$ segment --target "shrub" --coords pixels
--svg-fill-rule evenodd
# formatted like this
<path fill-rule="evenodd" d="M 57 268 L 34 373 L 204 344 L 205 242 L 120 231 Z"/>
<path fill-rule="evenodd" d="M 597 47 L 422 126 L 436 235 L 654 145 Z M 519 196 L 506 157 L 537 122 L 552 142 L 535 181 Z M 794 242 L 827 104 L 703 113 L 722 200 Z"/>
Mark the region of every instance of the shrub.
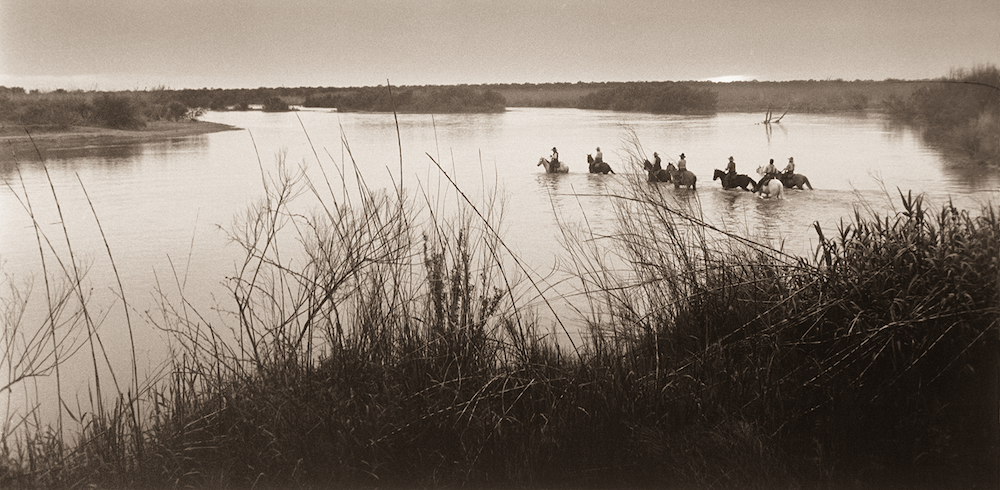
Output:
<path fill-rule="evenodd" d="M 145 123 L 141 117 L 138 108 L 136 104 L 130 96 L 110 93 L 105 93 L 98 96 L 93 102 L 95 119 L 105 126 L 120 129 L 137 129 L 145 126 Z"/>
<path fill-rule="evenodd" d="M 279 97 L 274 96 L 269 98 L 264 102 L 262 110 L 266 112 L 285 112 L 290 110 L 289 104 Z"/>
<path fill-rule="evenodd" d="M 168 119 L 176 121 L 186 118 L 188 112 L 188 108 L 184 103 L 175 100 L 170 102 L 167 106 Z"/>

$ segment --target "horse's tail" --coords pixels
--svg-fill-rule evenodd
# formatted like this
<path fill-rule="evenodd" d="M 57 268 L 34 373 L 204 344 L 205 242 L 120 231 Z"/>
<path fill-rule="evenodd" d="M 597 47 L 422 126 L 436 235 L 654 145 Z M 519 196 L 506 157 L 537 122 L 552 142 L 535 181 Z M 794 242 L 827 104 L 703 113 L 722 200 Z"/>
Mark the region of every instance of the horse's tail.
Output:
<path fill-rule="evenodd" d="M 813 188 L 808 178 L 806 177 L 804 177 L 804 184 L 811 190 L 813 190 Z"/>

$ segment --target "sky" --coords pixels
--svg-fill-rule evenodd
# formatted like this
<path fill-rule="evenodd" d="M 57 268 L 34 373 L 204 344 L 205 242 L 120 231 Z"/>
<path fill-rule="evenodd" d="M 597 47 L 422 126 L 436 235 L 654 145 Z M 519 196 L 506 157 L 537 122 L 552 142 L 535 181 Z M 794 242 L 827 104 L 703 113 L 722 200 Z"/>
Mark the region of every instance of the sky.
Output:
<path fill-rule="evenodd" d="M 1000 64 L 1000 0 L 513 0 L 0 0 L 0 85 L 42 90 L 124 90 L 204 88 L 333 87 L 397 85 L 699 80 L 922 79 L 946 76 L 953 70 Z"/>

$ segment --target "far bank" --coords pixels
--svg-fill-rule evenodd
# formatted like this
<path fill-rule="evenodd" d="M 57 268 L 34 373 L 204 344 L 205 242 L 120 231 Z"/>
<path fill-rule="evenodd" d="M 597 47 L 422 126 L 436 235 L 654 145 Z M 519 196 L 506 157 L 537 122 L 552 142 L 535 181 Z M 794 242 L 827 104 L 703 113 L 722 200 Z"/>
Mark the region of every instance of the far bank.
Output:
<path fill-rule="evenodd" d="M 87 126 L 72 126 L 55 129 L 42 126 L 4 125 L 0 130 L 0 137 L 7 147 L 7 151 L 0 152 L 0 162 L 9 162 L 15 159 L 20 162 L 38 160 L 38 150 L 44 155 L 45 151 L 79 148 L 91 146 L 109 146 L 170 139 L 240 129 L 226 124 L 192 120 L 184 121 L 152 121 L 147 123 L 145 127 L 138 129 L 121 129 Z"/>

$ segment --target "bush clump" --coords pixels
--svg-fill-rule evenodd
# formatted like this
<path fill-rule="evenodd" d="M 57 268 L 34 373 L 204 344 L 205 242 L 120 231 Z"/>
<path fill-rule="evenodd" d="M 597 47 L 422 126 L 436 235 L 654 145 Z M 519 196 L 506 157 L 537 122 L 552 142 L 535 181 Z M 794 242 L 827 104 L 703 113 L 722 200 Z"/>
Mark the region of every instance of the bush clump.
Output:
<path fill-rule="evenodd" d="M 119 129 L 138 129 L 145 126 L 145 122 L 142 117 L 138 106 L 130 96 L 111 93 L 105 93 L 96 97 L 93 102 L 94 107 L 93 116 L 103 126 Z"/>

